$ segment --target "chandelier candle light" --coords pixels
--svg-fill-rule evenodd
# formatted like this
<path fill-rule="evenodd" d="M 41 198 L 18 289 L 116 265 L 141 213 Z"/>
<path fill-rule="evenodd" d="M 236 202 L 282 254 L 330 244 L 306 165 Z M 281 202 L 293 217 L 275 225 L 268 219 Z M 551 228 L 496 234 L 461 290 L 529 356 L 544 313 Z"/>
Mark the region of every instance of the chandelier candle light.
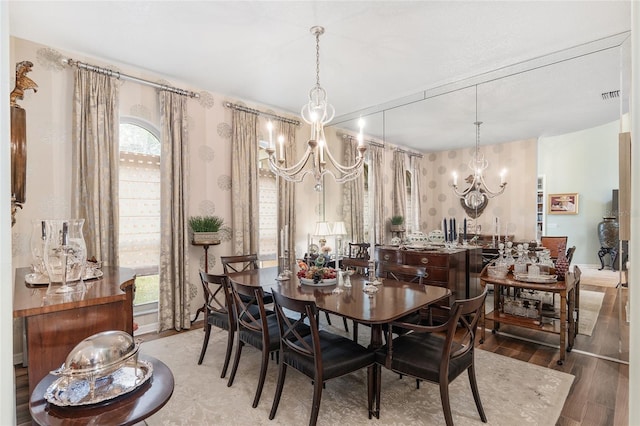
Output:
<path fill-rule="evenodd" d="M 480 151 L 480 126 L 482 122 L 478 120 L 477 93 L 477 85 L 476 88 L 476 120 L 474 124 L 476 127 L 476 137 L 475 150 L 472 158 L 467 165 L 473 174 L 465 180 L 470 184 L 467 188 L 461 191 L 458 188 L 458 177 L 456 172 L 453 172 L 453 189 L 455 194 L 459 197 L 463 199 L 468 207 L 477 207 L 483 204 L 487 198 L 492 198 L 503 193 L 506 187 L 505 175 L 506 171 L 502 170 L 500 174 L 500 185 L 497 191 L 491 190 L 486 184 L 483 173 L 489 167 L 489 162 Z"/>
<path fill-rule="evenodd" d="M 309 102 L 302 107 L 301 114 L 302 119 L 311 126 L 311 136 L 307 143 L 308 147 L 300 160 L 291 166 L 285 165 L 284 144 L 284 138 L 279 136 L 279 154 L 276 159 L 276 148 L 273 143 L 273 126 L 271 122 L 268 123 L 269 135 L 269 145 L 266 151 L 269 157 L 269 164 L 272 172 L 290 182 L 301 182 L 307 174 L 312 174 L 316 182 L 314 187 L 315 191 L 323 191 L 322 179 L 325 174 L 331 174 L 337 183 L 343 183 L 355 179 L 360 176 L 363 170 L 365 146 L 363 142 L 363 119 L 359 120 L 358 153 L 354 164 L 346 166 L 341 164 L 334 158 L 329 149 L 325 138 L 324 127 L 335 117 L 335 109 L 328 101 L 326 90 L 320 86 L 319 73 L 320 68 L 319 57 L 319 38 L 324 32 L 324 28 L 320 26 L 315 26 L 310 29 L 316 40 L 316 83 L 309 92 Z M 330 165 L 335 171 L 326 167 Z"/>

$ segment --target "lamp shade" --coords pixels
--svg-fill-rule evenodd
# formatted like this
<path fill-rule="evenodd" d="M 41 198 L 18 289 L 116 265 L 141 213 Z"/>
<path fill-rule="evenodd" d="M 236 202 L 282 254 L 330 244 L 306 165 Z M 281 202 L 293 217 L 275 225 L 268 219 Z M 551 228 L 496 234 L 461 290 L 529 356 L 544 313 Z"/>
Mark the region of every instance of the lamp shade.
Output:
<path fill-rule="evenodd" d="M 347 235 L 346 224 L 342 221 L 338 221 L 340 222 L 335 222 L 333 228 L 333 234 L 337 236 L 340 236 Z"/>
<path fill-rule="evenodd" d="M 314 235 L 319 236 L 325 236 L 332 235 L 332 233 L 329 225 L 327 221 L 323 221 L 321 222 L 316 222 L 316 226 L 315 233 Z"/>

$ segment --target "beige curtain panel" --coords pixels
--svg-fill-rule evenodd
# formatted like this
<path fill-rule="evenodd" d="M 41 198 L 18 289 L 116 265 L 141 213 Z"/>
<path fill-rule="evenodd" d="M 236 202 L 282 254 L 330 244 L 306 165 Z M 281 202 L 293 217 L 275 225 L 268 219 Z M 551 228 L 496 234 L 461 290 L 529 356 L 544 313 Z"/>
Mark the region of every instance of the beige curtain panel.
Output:
<path fill-rule="evenodd" d="M 234 109 L 232 115 L 232 207 L 233 215 L 232 220 L 234 253 L 238 255 L 243 254 L 258 253 L 259 241 L 258 222 L 254 219 L 259 217 L 257 189 L 259 185 L 258 178 L 257 149 L 257 114 Z"/>
<path fill-rule="evenodd" d="M 395 150 L 393 154 L 394 185 L 393 196 L 394 203 L 393 206 L 393 216 L 406 216 L 407 195 L 406 178 L 407 173 L 406 166 L 406 154 L 399 150 Z"/>
<path fill-rule="evenodd" d="M 343 198 L 343 219 L 345 223 L 350 241 L 355 242 L 365 242 L 364 223 L 364 172 L 358 178 L 344 183 Z M 345 138 L 344 149 L 344 164 L 351 164 L 355 163 L 358 153 L 357 149 L 358 141 L 353 138 L 349 137 Z"/>
<path fill-rule="evenodd" d="M 178 331 L 190 328 L 190 315 L 191 287 L 189 281 L 189 271 L 188 252 L 189 248 L 187 211 L 189 204 L 188 184 L 189 180 L 189 165 L 187 111 L 187 97 L 166 91 L 158 91 L 161 111 L 161 230 L 160 279 L 159 304 L 159 327 L 161 332 L 172 328 Z"/>
<path fill-rule="evenodd" d="M 85 219 L 83 232 L 87 246 L 87 256 L 101 260 L 106 265 L 118 265 L 118 214 L 119 197 L 118 192 L 119 130 L 119 83 L 111 77 L 81 69 L 76 69 L 73 103 L 73 142 L 72 155 L 74 167 L 72 182 L 72 210 L 77 218 Z"/>

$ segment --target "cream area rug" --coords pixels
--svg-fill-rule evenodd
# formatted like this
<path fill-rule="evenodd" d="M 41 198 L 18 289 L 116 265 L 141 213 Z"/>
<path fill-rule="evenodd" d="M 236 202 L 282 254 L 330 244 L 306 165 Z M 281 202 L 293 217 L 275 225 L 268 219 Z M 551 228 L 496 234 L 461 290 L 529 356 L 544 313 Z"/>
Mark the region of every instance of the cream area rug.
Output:
<path fill-rule="evenodd" d="M 626 271 L 623 271 L 622 276 L 619 271 L 614 271 L 610 269 L 605 269 L 599 270 L 600 265 L 590 264 L 579 264 L 578 266 L 581 271 L 581 284 L 588 285 L 592 285 L 604 287 L 616 287 L 620 281 L 621 282 L 626 283 Z"/>
<path fill-rule="evenodd" d="M 148 425 L 299 425 L 308 423 L 311 409 L 312 385 L 310 380 L 292 368 L 288 369 L 283 393 L 276 417 L 272 422 L 268 418 L 275 390 L 278 366 L 274 360 L 270 361 L 265 385 L 259 405 L 254 410 L 251 405 L 256 387 L 260 363 L 258 350 L 245 346 L 233 387 L 227 387 L 227 380 L 220 378 L 226 340 L 226 332 L 213 328 L 208 350 L 202 365 L 197 365 L 204 332 L 198 329 L 141 344 L 140 351 L 163 361 L 172 370 L 175 380 L 175 388 L 172 398 L 159 412 L 146 420 Z M 478 386 L 489 425 L 513 425 L 517 424 L 552 425 L 556 423 L 573 380 L 572 375 L 476 349 L 476 359 Z M 414 379 L 407 378 L 399 379 L 398 375 L 382 368 L 381 418 L 368 420 L 366 401 L 366 370 L 328 381 L 323 392 L 318 425 L 444 425 L 438 385 L 423 382 L 418 390 Z M 466 372 L 449 385 L 453 419 L 456 425 L 483 425 L 476 410 Z M 343 328 L 327 326 L 332 332 L 345 333 Z M 335 317 L 334 324 L 343 323 Z"/>

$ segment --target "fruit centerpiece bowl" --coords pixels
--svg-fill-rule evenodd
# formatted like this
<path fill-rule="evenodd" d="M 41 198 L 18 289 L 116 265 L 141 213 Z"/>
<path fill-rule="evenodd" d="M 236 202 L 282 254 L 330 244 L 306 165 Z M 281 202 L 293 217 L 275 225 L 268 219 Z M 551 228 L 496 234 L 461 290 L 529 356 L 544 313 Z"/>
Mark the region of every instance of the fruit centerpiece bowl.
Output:
<path fill-rule="evenodd" d="M 313 285 L 333 285 L 337 283 L 337 273 L 334 268 L 326 267 L 311 266 L 309 268 L 298 271 L 297 275 L 299 279 L 302 284 Z"/>

